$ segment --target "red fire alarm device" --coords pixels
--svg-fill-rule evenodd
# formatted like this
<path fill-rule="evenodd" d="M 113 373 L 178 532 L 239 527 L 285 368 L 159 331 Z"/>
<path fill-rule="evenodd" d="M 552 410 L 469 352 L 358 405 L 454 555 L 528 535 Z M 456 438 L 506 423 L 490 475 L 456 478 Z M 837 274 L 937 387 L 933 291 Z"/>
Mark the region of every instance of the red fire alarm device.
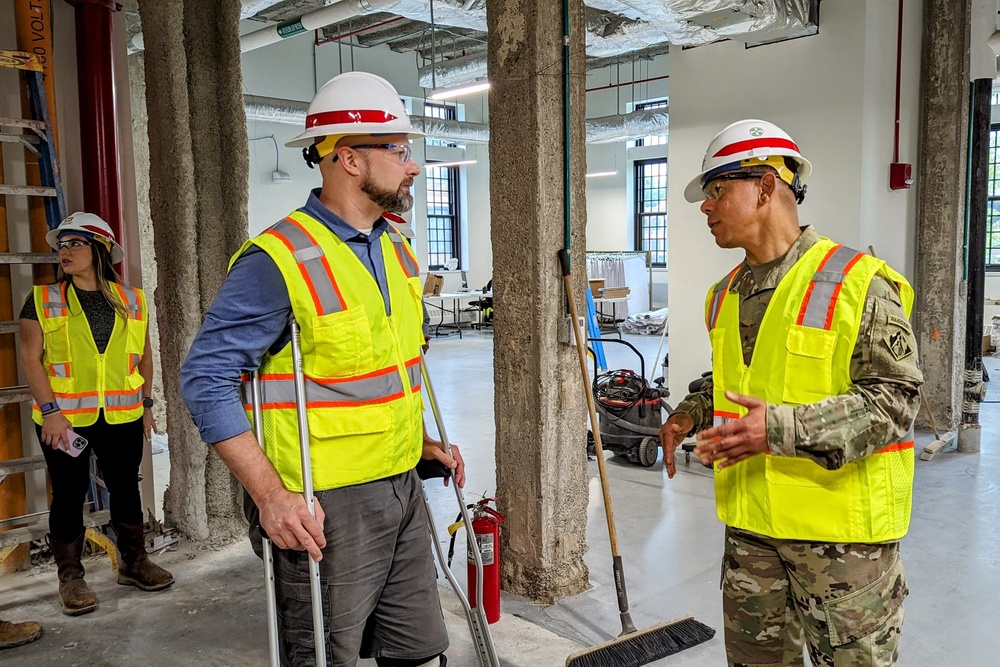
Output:
<path fill-rule="evenodd" d="M 890 189 L 895 190 L 907 189 L 911 187 L 914 182 L 911 173 L 911 165 L 907 163 L 897 163 L 890 163 L 890 181 L 889 185 Z"/>

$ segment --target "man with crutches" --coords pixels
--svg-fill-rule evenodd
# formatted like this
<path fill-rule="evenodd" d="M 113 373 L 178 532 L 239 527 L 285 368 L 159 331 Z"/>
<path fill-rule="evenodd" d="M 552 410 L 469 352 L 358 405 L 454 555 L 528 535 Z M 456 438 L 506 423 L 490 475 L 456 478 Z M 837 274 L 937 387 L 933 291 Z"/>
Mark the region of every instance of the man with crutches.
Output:
<path fill-rule="evenodd" d="M 435 459 L 451 470 L 456 484 L 464 485 L 464 465 L 456 447 L 449 453 L 423 430 L 420 365 L 422 294 L 417 264 L 407 242 L 382 219 L 382 212 L 400 213 L 412 207 L 411 185 L 421 169 L 411 160 L 409 138 L 418 137 L 396 92 L 386 80 L 360 71 L 335 76 L 316 94 L 307 114 L 306 131 L 288 145 L 301 148 L 309 165 L 318 165 L 324 182 L 303 207 L 250 241 L 234 256 L 228 276 L 207 315 L 182 370 L 182 394 L 202 434 L 242 483 L 259 511 L 259 524 L 272 543 L 280 664 L 354 666 L 359 657 L 375 658 L 380 667 L 435 667 L 444 664 L 448 641 L 441 612 L 421 483 L 414 469 L 420 459 Z M 251 431 L 246 412 L 255 393 L 259 399 L 258 428 L 264 449 Z M 308 450 L 315 504 L 306 501 L 309 479 L 303 477 L 302 449 Z M 322 612 L 314 620 L 313 590 L 322 597 Z"/>

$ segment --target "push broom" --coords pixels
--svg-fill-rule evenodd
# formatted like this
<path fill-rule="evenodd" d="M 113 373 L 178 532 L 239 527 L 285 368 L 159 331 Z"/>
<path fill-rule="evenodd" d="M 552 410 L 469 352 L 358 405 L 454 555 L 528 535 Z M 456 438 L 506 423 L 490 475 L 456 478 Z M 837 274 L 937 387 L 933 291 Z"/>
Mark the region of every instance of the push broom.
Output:
<path fill-rule="evenodd" d="M 638 631 L 630 616 L 624 573 L 619 549 L 598 421 L 586 362 L 586 343 L 580 329 L 571 277 L 568 251 L 562 248 L 558 254 L 567 294 L 575 339 L 592 428 L 611 546 L 614 579 L 623 632 L 617 638 L 570 655 L 566 661 L 566 667 L 639 667 L 710 640 L 715 634 L 715 630 L 691 617 L 684 617 L 669 621 Z"/>

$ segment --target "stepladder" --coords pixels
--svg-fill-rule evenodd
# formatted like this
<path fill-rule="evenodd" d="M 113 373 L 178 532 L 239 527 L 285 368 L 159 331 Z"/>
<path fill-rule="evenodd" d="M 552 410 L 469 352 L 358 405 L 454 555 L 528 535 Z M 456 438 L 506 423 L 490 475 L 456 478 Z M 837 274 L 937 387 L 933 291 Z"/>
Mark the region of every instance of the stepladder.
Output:
<path fill-rule="evenodd" d="M 7 215 L 9 198 L 42 198 L 47 229 L 54 229 L 65 216 L 65 202 L 41 63 L 34 54 L 0 49 L 0 70 L 14 70 L 22 82 L 27 95 L 27 118 L 0 117 L 0 151 L 5 147 L 24 149 L 25 156 L 38 164 L 38 184 L 10 183 L 0 168 L 0 193 L 5 199 L 1 212 L 4 232 L 0 241 L 0 277 L 10 286 L 12 268 L 19 266 L 54 265 L 58 259 L 55 253 L 12 250 L 8 235 Z M 0 295 L 0 355 L 6 368 L 0 381 L 0 409 L 19 403 L 33 400 L 27 386 L 18 384 L 13 339 L 18 330 L 15 308 L 19 295 L 11 294 Z M 43 515 L 35 514 L 22 517 L 0 517 L 0 526 L 11 529 L 0 534 L 0 561 L 5 560 L 19 545 L 40 538 L 45 534 L 47 526 Z M 21 442 L 3 448 L 0 463 L 0 485 L 10 476 L 46 468 L 42 456 L 22 456 Z M 107 521 L 106 511 L 103 517 L 98 513 L 87 516 L 88 527 Z M 3 433 L 0 437 L 17 439 L 17 434 Z"/>

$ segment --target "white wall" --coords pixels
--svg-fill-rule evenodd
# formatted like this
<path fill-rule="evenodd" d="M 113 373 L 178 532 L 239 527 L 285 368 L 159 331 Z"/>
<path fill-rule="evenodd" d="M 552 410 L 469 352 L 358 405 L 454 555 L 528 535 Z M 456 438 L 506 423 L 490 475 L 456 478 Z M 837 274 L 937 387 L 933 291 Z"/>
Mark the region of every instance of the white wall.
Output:
<path fill-rule="evenodd" d="M 722 127 L 741 118 L 765 118 L 787 130 L 814 165 L 807 198 L 800 210 L 802 224 L 814 224 L 820 233 L 857 248 L 875 244 L 879 252 L 912 279 L 912 230 L 914 225 L 915 191 L 888 192 L 887 183 L 891 149 L 895 65 L 895 4 L 872 0 L 828 0 L 823 3 L 820 32 L 815 36 L 749 49 L 734 41 L 671 53 L 670 214 L 671 317 L 669 321 L 672 358 L 671 392 L 682 397 L 688 381 L 710 367 L 710 349 L 703 321 L 703 300 L 708 287 L 743 259 L 742 252 L 718 250 L 707 232 L 697 206 L 683 201 L 682 189 L 698 169 L 707 144 Z M 916 87 L 920 66 L 921 2 L 907 3 L 903 55 L 903 124 L 901 158 L 916 161 L 918 104 Z"/>

